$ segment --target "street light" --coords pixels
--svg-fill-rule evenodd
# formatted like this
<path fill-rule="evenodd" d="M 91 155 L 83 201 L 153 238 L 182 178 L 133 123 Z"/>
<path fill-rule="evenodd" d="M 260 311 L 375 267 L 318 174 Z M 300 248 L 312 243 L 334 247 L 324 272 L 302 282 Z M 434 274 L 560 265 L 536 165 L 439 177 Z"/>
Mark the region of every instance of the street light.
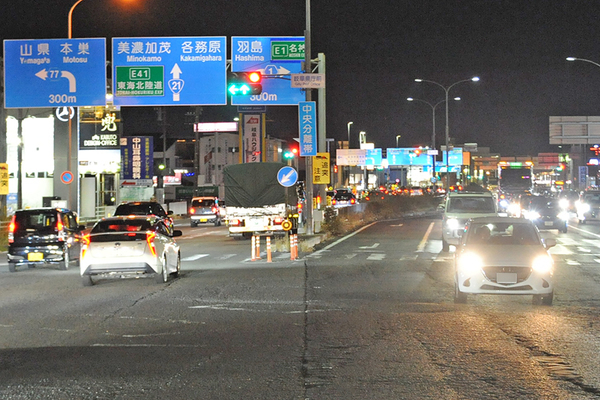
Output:
<path fill-rule="evenodd" d="M 398 141 L 401 136 L 402 135 L 396 135 L 396 148 L 398 148 L 399 144 L 399 142 Z"/>
<path fill-rule="evenodd" d="M 353 123 L 352 121 L 347 123 L 348 137 L 348 150 L 350 147 L 350 127 Z"/>
<path fill-rule="evenodd" d="M 410 97 L 406 100 L 411 102 L 414 101 L 423 103 L 429 105 L 432 109 L 432 127 L 431 148 L 434 149 L 436 148 L 436 126 L 435 111 L 438 105 L 442 103 L 446 102 L 446 100 L 442 100 L 434 105 L 427 101 Z M 436 177 L 435 176 L 435 155 L 432 155 L 432 160 L 433 164 L 432 165 L 433 169 L 432 174 L 432 178 Z M 456 97 L 452 100 L 458 101 L 462 99 L 459 97 Z"/>
<path fill-rule="evenodd" d="M 582 61 L 590 63 L 595 65 L 599 67 L 600 67 L 600 63 L 595 62 L 587 59 L 585 59 L 574 57 L 567 57 L 566 60 L 569 61 Z"/>
<path fill-rule="evenodd" d="M 448 116 L 449 106 L 449 92 L 452 87 L 461 83 L 466 82 L 477 82 L 481 79 L 476 76 L 471 78 L 458 81 L 448 86 L 445 86 L 437 82 L 429 80 L 421 79 L 415 79 L 415 82 L 426 82 L 434 84 L 442 88 L 445 92 L 445 140 L 447 156 L 446 157 L 446 194 L 449 190 L 449 173 L 448 169 L 449 153 L 449 120 Z"/>

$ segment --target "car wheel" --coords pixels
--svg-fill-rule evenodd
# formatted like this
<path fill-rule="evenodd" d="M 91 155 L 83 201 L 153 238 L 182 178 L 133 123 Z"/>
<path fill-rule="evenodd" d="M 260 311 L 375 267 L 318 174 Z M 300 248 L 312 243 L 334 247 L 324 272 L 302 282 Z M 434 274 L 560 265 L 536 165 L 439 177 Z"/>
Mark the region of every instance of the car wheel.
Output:
<path fill-rule="evenodd" d="M 585 219 L 580 219 L 579 222 L 579 224 L 585 224 Z"/>
<path fill-rule="evenodd" d="M 63 260 L 59 265 L 59 269 L 62 270 L 66 270 L 69 268 L 70 260 L 69 256 L 69 252 L 68 248 L 65 248 L 64 251 L 63 256 Z"/>
<path fill-rule="evenodd" d="M 16 272 L 16 263 L 8 263 L 8 267 L 10 272 Z"/>
<path fill-rule="evenodd" d="M 448 242 L 446 242 L 443 238 L 442 240 L 442 251 L 445 252 L 449 252 L 449 246 Z"/>
<path fill-rule="evenodd" d="M 167 267 L 166 255 L 164 259 L 161 272 L 156 274 L 155 279 L 158 284 L 167 283 L 169 279 L 169 275 Z"/>
<path fill-rule="evenodd" d="M 561 231 L 563 233 L 567 233 L 568 229 L 568 228 L 567 224 L 565 224 Z"/>
<path fill-rule="evenodd" d="M 198 227 L 196 226 L 198 225 L 193 222 L 191 222 L 190 225 L 192 227 Z"/>
<path fill-rule="evenodd" d="M 548 306 L 552 305 L 553 301 L 553 292 L 550 293 L 542 296 L 541 303 L 542 305 L 546 305 Z"/>
<path fill-rule="evenodd" d="M 454 298 L 454 302 L 458 304 L 465 304 L 467 301 L 467 294 L 459 290 L 458 284 L 455 283 L 455 289 Z"/>
<path fill-rule="evenodd" d="M 178 254 L 177 257 L 177 266 L 175 274 L 174 272 L 173 275 L 174 277 L 178 277 L 180 276 L 181 268 L 181 263 L 180 254 Z"/>
<path fill-rule="evenodd" d="M 84 275 L 81 277 L 82 285 L 86 287 L 93 286 L 94 283 L 90 275 Z"/>

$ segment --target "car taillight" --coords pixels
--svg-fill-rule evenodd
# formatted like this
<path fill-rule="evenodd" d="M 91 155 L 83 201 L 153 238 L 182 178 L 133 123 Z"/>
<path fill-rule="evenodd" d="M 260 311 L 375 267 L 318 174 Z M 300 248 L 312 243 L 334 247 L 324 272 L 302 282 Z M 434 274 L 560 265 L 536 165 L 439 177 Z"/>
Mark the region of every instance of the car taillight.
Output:
<path fill-rule="evenodd" d="M 152 255 L 156 257 L 156 247 L 154 242 L 156 235 L 156 233 L 154 232 L 146 232 L 146 240 L 151 251 Z"/>
<path fill-rule="evenodd" d="M 356 200 L 354 198 L 350 200 L 351 205 L 352 204 L 355 204 Z"/>
<path fill-rule="evenodd" d="M 273 219 L 273 224 L 276 225 L 281 225 L 284 219 L 282 217 L 278 216 Z"/>
<path fill-rule="evenodd" d="M 195 214 L 195 207 L 194 209 L 193 207 L 189 209 L 189 214 Z"/>
<path fill-rule="evenodd" d="M 64 226 L 61 220 L 60 214 L 58 217 L 57 225 L 56 223 L 56 228 L 58 235 L 58 240 L 60 241 L 64 241 L 66 238 L 66 233 L 64 230 Z"/>
<path fill-rule="evenodd" d="M 216 214 L 218 212 L 218 208 L 213 206 L 211 210 L 211 212 Z"/>
<path fill-rule="evenodd" d="M 87 235 L 84 235 L 81 240 L 81 258 L 83 258 L 89 248 L 90 241 L 90 237 L 88 233 Z"/>
<path fill-rule="evenodd" d="M 337 202 L 335 199 L 332 199 L 332 205 L 335 205 Z"/>
<path fill-rule="evenodd" d="M 13 215 L 12 218 L 10 225 L 9 223 L 8 236 L 8 242 L 10 243 L 14 243 L 14 232 L 16 228 L 15 215 Z"/>
<path fill-rule="evenodd" d="M 241 226 L 241 220 L 237 219 L 231 219 L 233 220 L 229 220 L 229 225 L 232 226 Z"/>

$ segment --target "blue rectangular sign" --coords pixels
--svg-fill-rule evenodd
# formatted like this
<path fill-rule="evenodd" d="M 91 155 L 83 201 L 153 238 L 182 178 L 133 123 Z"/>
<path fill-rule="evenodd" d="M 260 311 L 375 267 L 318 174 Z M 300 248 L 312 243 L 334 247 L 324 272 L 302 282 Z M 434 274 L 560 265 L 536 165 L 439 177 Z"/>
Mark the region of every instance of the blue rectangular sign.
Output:
<path fill-rule="evenodd" d="M 135 137 L 123 137 L 120 139 L 121 155 L 121 179 L 125 180 L 144 181 L 151 186 L 154 173 L 153 166 L 153 136 L 137 136 Z"/>
<path fill-rule="evenodd" d="M 300 102 L 298 105 L 299 115 L 300 149 L 300 156 L 317 156 L 317 132 L 316 109 L 316 102 L 312 101 Z"/>
<path fill-rule="evenodd" d="M 377 148 L 375 149 L 365 149 L 366 154 L 365 155 L 365 166 L 381 166 L 382 162 L 382 150 L 381 148 Z"/>
<path fill-rule="evenodd" d="M 5 40 L 4 41 L 5 79 L 5 108 L 39 108 L 69 106 L 73 107 L 92 106 L 104 106 L 106 102 L 106 40 L 102 38 L 86 38 L 80 39 Z"/>
<path fill-rule="evenodd" d="M 302 60 L 280 60 L 277 54 L 273 55 L 272 46 L 286 42 L 299 43 L 304 47 L 304 36 L 294 37 L 232 37 L 232 72 L 257 71 L 262 72 L 262 91 L 261 95 L 232 96 L 231 101 L 232 105 L 296 105 L 305 100 L 305 93 L 300 89 L 291 87 L 291 73 L 302 73 Z"/>
<path fill-rule="evenodd" d="M 388 165 L 393 166 L 404 166 L 415 165 L 426 166 L 431 165 L 432 161 L 432 157 L 427 155 L 427 151 L 423 150 L 420 154 L 416 155 L 413 148 L 387 148 L 387 155 Z"/>
<path fill-rule="evenodd" d="M 158 37 L 154 38 L 112 38 L 113 88 L 114 104 L 120 106 L 198 105 L 227 105 L 226 87 L 227 83 L 226 66 L 227 58 L 226 37 Z"/>
<path fill-rule="evenodd" d="M 462 166 L 463 164 L 463 149 L 461 148 L 454 148 L 449 151 L 448 166 Z M 443 150 L 442 159 L 442 164 L 446 166 L 446 159 L 448 152 L 444 151 Z"/>

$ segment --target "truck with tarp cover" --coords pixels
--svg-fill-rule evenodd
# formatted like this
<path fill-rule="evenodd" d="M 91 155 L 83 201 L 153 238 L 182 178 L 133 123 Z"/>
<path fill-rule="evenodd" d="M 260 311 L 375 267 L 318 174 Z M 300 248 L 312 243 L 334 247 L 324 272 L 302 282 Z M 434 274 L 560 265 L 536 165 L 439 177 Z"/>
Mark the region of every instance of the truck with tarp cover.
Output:
<path fill-rule="evenodd" d="M 273 162 L 262 162 L 260 163 L 249 163 L 229 165 L 224 168 L 224 184 L 226 209 L 228 220 L 229 235 L 233 237 L 250 237 L 255 234 L 265 234 L 282 235 L 286 233 L 282 227 L 282 223 L 288 216 L 289 195 L 285 188 L 278 182 L 277 175 L 279 171 L 286 164 Z"/>

